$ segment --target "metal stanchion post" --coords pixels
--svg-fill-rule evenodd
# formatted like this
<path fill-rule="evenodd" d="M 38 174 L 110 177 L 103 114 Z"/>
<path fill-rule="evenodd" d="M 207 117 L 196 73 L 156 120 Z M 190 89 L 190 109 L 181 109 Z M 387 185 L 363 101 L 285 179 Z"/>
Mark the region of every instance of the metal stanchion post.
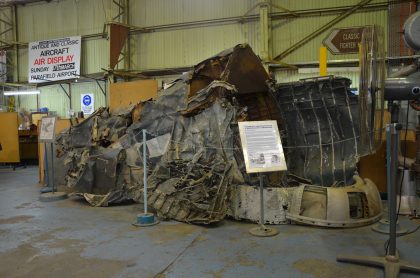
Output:
<path fill-rule="evenodd" d="M 264 219 L 264 205 L 263 182 L 263 177 L 260 173 L 259 175 L 260 185 L 259 192 L 260 190 L 260 224 L 261 228 L 263 228 L 265 220 Z"/>
<path fill-rule="evenodd" d="M 155 217 L 153 213 L 148 213 L 147 202 L 148 202 L 147 183 L 147 130 L 143 129 L 142 133 L 143 137 L 143 175 L 144 188 L 143 191 L 144 211 L 142 214 L 138 214 L 137 217 L 137 222 L 132 224 L 135 226 L 143 227 L 147 226 L 151 226 L 159 223 L 159 220 Z"/>
<path fill-rule="evenodd" d="M 143 179 L 144 185 L 144 208 L 144 214 L 147 214 L 147 155 L 146 136 L 146 131 L 147 130 L 143 129 L 143 169 L 144 175 Z"/>
<path fill-rule="evenodd" d="M 53 148 L 53 144 L 51 141 L 50 145 L 51 153 L 51 180 L 52 194 L 53 192 L 53 195 L 56 190 L 55 191 L 54 180 L 54 159 Z"/>
<path fill-rule="evenodd" d="M 264 219 L 264 187 L 263 185 L 264 181 L 264 177 L 260 172 L 259 176 L 260 186 L 259 185 L 260 197 L 260 222 L 258 227 L 251 228 L 249 231 L 251 235 L 262 237 L 266 237 L 273 236 L 278 234 L 277 230 L 273 228 L 269 228 L 264 225 L 265 220 Z"/>

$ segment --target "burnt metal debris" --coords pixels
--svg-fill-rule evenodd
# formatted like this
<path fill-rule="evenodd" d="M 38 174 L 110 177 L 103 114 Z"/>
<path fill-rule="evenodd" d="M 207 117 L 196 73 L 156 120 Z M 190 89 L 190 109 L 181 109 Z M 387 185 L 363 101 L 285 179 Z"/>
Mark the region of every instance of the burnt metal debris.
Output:
<path fill-rule="evenodd" d="M 284 121 L 282 139 L 289 170 L 296 175 L 310 180 L 315 184 L 323 186 L 330 186 L 335 183 L 352 184 L 358 158 L 362 154 L 367 154 L 366 145 L 360 141 L 358 96 L 351 92 L 350 87 L 351 81 L 346 78 L 321 77 L 313 79 L 307 79 L 296 82 L 277 84 L 272 88 L 273 94 Z"/>
<path fill-rule="evenodd" d="M 160 91 L 156 100 L 145 101 L 112 113 L 106 108 L 101 108 L 84 121 L 69 128 L 57 137 L 54 150 L 57 158 L 55 177 L 57 184 L 67 186 L 76 194 L 82 196 L 93 206 L 105 206 L 129 200 L 142 203 L 143 181 L 143 130 L 147 129 L 148 168 L 148 204 L 155 209 L 159 217 L 197 224 L 208 224 L 221 221 L 227 214 L 235 218 L 253 220 L 246 208 L 240 204 L 253 204 L 240 199 L 254 194 L 243 194 L 238 190 L 258 185 L 258 178 L 246 173 L 239 137 L 237 122 L 247 120 L 277 120 L 283 136 L 289 173 L 272 173 L 268 175 L 268 185 L 274 188 L 300 188 L 311 183 L 315 186 L 341 186 L 351 183 L 362 144 L 352 139 L 357 138 L 357 97 L 349 93 L 349 79 L 332 77 L 295 84 L 273 84 L 259 59 L 248 45 L 244 44 L 224 51 L 196 65 L 192 71 L 183 74 L 166 88 Z M 273 200 L 281 200 L 281 204 L 272 206 L 276 211 L 272 213 L 274 220 L 268 223 L 281 223 L 294 196 L 290 190 L 280 190 Z M 305 146 L 300 149 L 292 148 L 298 145 Z M 315 148 L 306 148 L 314 144 Z M 370 219 L 373 213 L 367 213 Z M 299 221 L 298 214 L 294 219 Z"/>

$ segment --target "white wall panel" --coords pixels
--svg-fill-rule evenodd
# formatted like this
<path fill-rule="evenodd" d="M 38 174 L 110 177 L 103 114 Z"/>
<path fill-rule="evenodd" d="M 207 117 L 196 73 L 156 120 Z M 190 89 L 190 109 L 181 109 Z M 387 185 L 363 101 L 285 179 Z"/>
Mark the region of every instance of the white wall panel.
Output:
<path fill-rule="evenodd" d="M 242 16 L 258 1 L 254 0 L 171 0 L 130 0 L 130 19 L 133 24 L 142 27 L 156 26 L 176 23 L 233 17 Z M 251 11 L 251 15 L 257 13 L 258 9 Z"/>
<path fill-rule="evenodd" d="M 77 111 L 81 111 L 81 94 L 85 94 L 90 93 L 94 94 L 94 106 L 95 110 L 101 107 L 105 106 L 105 97 L 98 86 L 95 82 L 82 82 L 78 83 L 73 83 L 72 86 L 72 109 L 77 112 Z M 101 86 L 105 86 L 104 85 L 102 81 L 100 82 Z"/>
<path fill-rule="evenodd" d="M 59 85 L 52 85 L 38 88 L 41 92 L 39 96 L 39 108 L 46 107 L 51 111 L 55 111 L 60 118 L 68 118 L 68 113 L 70 109 L 70 100 Z M 71 84 L 71 90 L 72 110 L 77 112 L 81 110 L 81 94 L 88 93 L 94 94 L 94 103 L 95 109 L 105 106 L 105 97 L 96 83 L 97 82 L 80 82 Z M 24 95 L 19 97 L 18 106 L 26 108 L 28 110 L 37 110 L 36 95 Z M 63 86 L 68 92 L 69 88 L 68 84 L 63 84 Z M 102 81 L 100 83 L 103 87 L 104 85 Z"/>
<path fill-rule="evenodd" d="M 40 107 L 47 107 L 51 111 L 55 111 L 59 117 L 67 118 L 67 112 L 69 108 L 69 100 L 67 96 L 62 90 L 60 86 L 55 85 L 53 86 L 49 86 L 41 87 L 40 90 L 41 92 L 39 97 L 40 103 Z M 67 85 L 63 85 L 64 87 L 68 87 Z"/>
<path fill-rule="evenodd" d="M 149 33 L 143 33 L 132 37 L 132 49 L 136 49 L 132 57 L 132 68 L 137 69 L 154 69 L 187 66 L 194 65 L 202 60 L 214 55 L 223 50 L 234 46 L 241 43 L 249 43 L 257 54 L 259 50 L 258 33 L 258 22 L 251 23 L 223 25 L 198 28 L 164 31 Z"/>
<path fill-rule="evenodd" d="M 89 39 L 85 40 L 82 40 L 82 44 L 81 51 L 82 52 L 81 59 L 81 75 L 85 74 L 92 73 L 102 72 L 102 68 L 108 68 L 109 61 L 108 57 L 109 53 L 108 48 L 108 42 L 104 39 Z"/>
<path fill-rule="evenodd" d="M 19 108 L 24 108 L 28 111 L 37 111 L 37 95 L 21 95 L 19 96 L 15 96 L 16 101 L 18 109 Z"/>
<path fill-rule="evenodd" d="M 116 9 L 110 10 L 116 5 L 111 5 L 111 1 L 107 0 L 62 0 L 58 1 L 52 1 L 49 3 L 42 2 L 33 4 L 28 4 L 24 6 L 18 6 L 18 25 L 19 37 L 21 41 L 26 42 L 34 41 L 52 38 L 57 38 L 65 36 L 94 34 L 102 32 L 103 25 L 107 18 Z"/>

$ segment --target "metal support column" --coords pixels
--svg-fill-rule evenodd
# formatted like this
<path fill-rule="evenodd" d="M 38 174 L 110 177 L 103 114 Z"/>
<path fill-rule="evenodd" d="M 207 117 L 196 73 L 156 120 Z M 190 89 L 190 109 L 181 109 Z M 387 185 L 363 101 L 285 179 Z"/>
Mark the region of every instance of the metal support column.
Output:
<path fill-rule="evenodd" d="M 269 34 L 269 2 L 268 0 L 264 0 L 259 6 L 260 26 L 260 43 L 261 45 L 260 56 L 261 60 L 266 62 L 270 60 L 269 45 L 270 41 Z"/>
<path fill-rule="evenodd" d="M 14 50 L 13 69 L 13 82 L 19 82 L 19 50 L 18 45 L 17 43 L 13 45 Z M 17 8 L 15 4 L 11 9 L 12 9 L 13 27 L 13 40 L 14 42 L 18 42 L 19 40 L 18 30 L 17 25 Z"/>
<path fill-rule="evenodd" d="M 153 226 L 159 223 L 159 220 L 155 217 L 153 213 L 149 213 L 148 210 L 148 184 L 147 186 L 148 181 L 147 158 L 147 131 L 148 130 L 144 129 L 142 130 L 143 142 L 143 192 L 144 212 L 140 214 L 137 215 L 137 221 L 132 225 L 139 227 Z"/>
<path fill-rule="evenodd" d="M 11 72 L 13 82 L 18 82 L 19 78 L 18 63 L 18 46 L 17 41 L 18 41 L 17 18 L 17 10 L 16 6 L 8 6 L 0 10 L 0 22 L 3 24 L 0 24 L 0 49 L 7 49 L 8 53 L 10 50 L 12 54 L 7 55 L 6 67 L 9 76 Z"/>

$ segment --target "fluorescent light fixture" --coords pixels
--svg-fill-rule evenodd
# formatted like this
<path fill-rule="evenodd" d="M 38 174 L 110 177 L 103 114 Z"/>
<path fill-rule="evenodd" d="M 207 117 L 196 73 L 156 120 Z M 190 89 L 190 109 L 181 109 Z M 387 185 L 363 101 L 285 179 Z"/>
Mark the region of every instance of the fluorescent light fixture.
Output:
<path fill-rule="evenodd" d="M 29 90 L 27 91 L 5 91 L 4 94 L 5 96 L 16 95 L 29 95 L 40 94 L 40 91 L 38 90 Z"/>

